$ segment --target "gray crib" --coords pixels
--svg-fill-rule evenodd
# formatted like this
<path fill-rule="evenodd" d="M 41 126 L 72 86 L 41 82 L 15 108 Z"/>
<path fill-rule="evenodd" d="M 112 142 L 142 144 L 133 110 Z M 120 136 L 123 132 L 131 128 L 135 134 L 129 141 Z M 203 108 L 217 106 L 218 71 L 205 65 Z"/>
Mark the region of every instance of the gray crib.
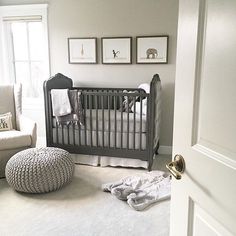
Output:
<path fill-rule="evenodd" d="M 73 83 L 71 79 L 59 73 L 44 82 L 45 113 L 47 146 L 63 148 L 71 153 L 94 155 L 118 157 L 133 158 L 148 161 L 148 168 L 150 171 L 152 167 L 154 154 L 158 153 L 159 144 L 160 126 L 161 82 L 158 74 L 154 75 L 150 84 L 150 93 L 146 93 L 143 89 L 131 88 L 104 88 L 82 87 L 73 87 Z M 82 92 L 82 101 L 85 118 L 85 125 L 72 124 L 66 125 L 58 125 L 55 118 L 52 114 L 51 89 L 67 89 L 73 90 L 75 89 Z M 133 102 L 133 112 L 123 111 L 122 107 L 125 97 L 130 99 L 128 100 Z M 145 98 L 147 103 L 146 112 L 143 112 L 144 107 L 143 102 Z M 129 105 L 127 102 L 127 111 Z"/>

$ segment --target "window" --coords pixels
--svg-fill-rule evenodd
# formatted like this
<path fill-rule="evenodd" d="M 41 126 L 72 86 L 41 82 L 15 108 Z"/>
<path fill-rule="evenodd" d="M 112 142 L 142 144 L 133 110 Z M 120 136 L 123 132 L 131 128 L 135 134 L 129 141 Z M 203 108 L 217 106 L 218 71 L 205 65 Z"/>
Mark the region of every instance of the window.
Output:
<path fill-rule="evenodd" d="M 48 46 L 47 33 L 46 4 L 40 4 L 38 5 L 12 6 L 6 7 L 2 7 L 2 15 L 1 19 L 3 34 L 2 42 L 4 55 L 3 54 L 4 61 L 3 65 L 5 82 L 18 82 L 23 84 L 23 96 L 26 98 L 40 98 L 42 95 L 43 81 L 49 78 L 49 73 Z"/>

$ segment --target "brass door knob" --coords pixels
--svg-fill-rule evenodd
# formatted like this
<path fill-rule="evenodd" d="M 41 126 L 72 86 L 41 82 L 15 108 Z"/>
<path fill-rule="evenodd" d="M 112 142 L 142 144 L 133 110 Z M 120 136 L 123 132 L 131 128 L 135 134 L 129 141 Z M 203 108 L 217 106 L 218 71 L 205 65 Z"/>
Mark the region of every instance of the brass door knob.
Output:
<path fill-rule="evenodd" d="M 180 174 L 184 173 L 185 167 L 185 163 L 184 158 L 180 155 L 177 154 L 176 156 L 175 154 L 174 161 L 171 162 L 166 165 L 166 167 L 170 172 L 177 180 L 181 179 L 182 175 Z"/>

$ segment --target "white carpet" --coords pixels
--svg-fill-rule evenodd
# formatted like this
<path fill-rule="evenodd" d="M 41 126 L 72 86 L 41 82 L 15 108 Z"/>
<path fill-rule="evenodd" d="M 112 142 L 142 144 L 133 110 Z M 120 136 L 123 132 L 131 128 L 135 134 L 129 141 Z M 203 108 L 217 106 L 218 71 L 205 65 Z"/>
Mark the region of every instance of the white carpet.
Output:
<path fill-rule="evenodd" d="M 142 169 L 97 167 L 77 165 L 74 178 L 71 184 L 58 191 L 46 194 L 20 194 L 12 190 L 8 185 L 5 179 L 0 179 L 0 236 L 86 236 L 133 236 L 131 235 L 140 236 L 144 235 L 153 236 L 165 236 L 169 235 L 169 200 L 163 201 L 142 212 L 135 211 L 128 206 L 126 202 L 118 200 L 110 194 L 101 191 L 101 184 L 112 181 L 118 180 L 129 175 L 143 173 L 147 171 Z M 170 160 L 170 156 L 161 156 L 154 162 L 154 169 L 164 170 L 164 164 Z"/>

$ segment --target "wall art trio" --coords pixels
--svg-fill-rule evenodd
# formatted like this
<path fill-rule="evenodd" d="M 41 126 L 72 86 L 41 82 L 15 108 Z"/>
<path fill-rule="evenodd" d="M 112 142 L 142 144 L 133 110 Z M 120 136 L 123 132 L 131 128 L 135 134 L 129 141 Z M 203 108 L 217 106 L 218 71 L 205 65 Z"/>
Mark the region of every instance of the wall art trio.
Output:
<path fill-rule="evenodd" d="M 168 64 L 168 35 L 162 36 L 140 36 L 136 37 L 136 64 Z M 132 37 L 102 37 L 101 40 L 101 58 L 102 64 L 132 64 Z M 97 38 L 93 37 L 94 38 L 68 38 L 68 55 L 70 64 L 97 64 Z"/>

